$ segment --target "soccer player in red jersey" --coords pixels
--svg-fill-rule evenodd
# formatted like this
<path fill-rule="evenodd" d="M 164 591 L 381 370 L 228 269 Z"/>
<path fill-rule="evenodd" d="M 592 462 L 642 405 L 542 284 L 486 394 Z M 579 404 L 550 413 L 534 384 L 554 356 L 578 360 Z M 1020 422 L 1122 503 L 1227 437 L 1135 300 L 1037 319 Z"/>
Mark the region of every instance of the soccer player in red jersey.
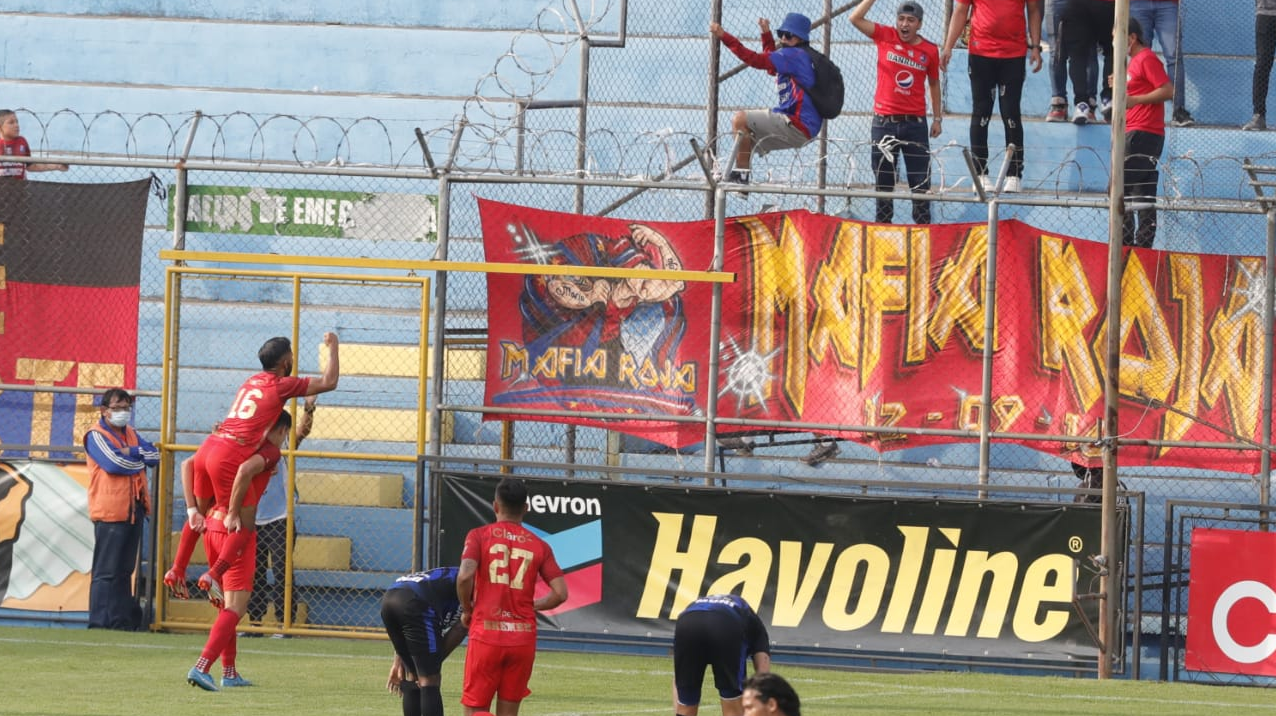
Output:
<path fill-rule="evenodd" d="M 522 700 L 531 693 L 528 687 L 536 651 L 537 611 L 552 609 L 568 599 L 567 583 L 549 545 L 521 525 L 528 506 L 528 493 L 524 481 L 507 477 L 498 484 L 493 505 L 497 521 L 472 530 L 466 535 L 457 581 L 457 592 L 461 607 L 461 623 L 469 629 L 462 700 L 466 716 L 487 712 L 496 696 L 496 716 L 516 716 Z M 551 591 L 537 600 L 534 595 L 538 576 L 547 582 Z"/>
<path fill-rule="evenodd" d="M 326 332 L 322 340 L 328 351 L 328 360 L 322 375 L 317 379 L 293 377 L 294 359 L 290 341 L 287 337 L 270 338 L 257 353 L 264 371 L 250 377 L 240 388 L 228 414 L 189 461 L 192 471 L 194 503 L 188 502 L 188 519 L 184 526 L 172 567 L 165 575 L 164 582 L 176 596 L 181 596 L 185 589 L 185 571 L 198 536 L 200 515 L 204 515 L 211 504 L 229 505 L 230 494 L 237 470 L 260 446 L 265 434 L 282 412 L 287 400 L 332 391 L 337 387 L 339 379 L 338 339 L 335 333 Z M 210 560 L 210 572 L 200 578 L 200 587 L 209 592 L 211 601 L 218 607 L 220 588 L 217 582 L 230 563 L 217 564 Z M 243 551 L 243 535 L 224 550 L 232 560 Z"/>
<path fill-rule="evenodd" d="M 219 502 L 206 514 L 205 548 L 210 564 L 221 562 L 222 552 L 232 549 L 232 541 L 243 543 L 242 554 L 232 561 L 223 574 L 224 600 L 200 657 L 187 676 L 187 682 L 206 690 L 217 691 L 208 667 L 220 656 L 223 663 L 222 687 L 250 686 L 250 682 L 238 674 L 234 663 L 237 650 L 236 626 L 246 611 L 252 587 L 255 568 L 256 531 L 254 527 L 256 506 L 280 460 L 280 447 L 288 438 L 292 424 L 291 415 L 281 410 L 263 445 L 238 467 L 233 483 L 230 504 Z"/>

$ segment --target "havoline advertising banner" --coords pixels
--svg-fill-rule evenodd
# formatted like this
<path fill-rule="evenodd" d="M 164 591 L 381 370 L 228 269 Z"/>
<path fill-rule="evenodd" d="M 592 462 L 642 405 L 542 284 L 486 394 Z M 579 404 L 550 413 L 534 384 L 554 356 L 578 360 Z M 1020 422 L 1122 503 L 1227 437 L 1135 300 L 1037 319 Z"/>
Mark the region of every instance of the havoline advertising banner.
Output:
<path fill-rule="evenodd" d="M 664 487 L 597 481 L 528 480 L 532 500 L 524 524 L 548 541 L 567 576 L 570 600 L 544 617 L 542 629 L 623 637 L 671 636 L 676 617 L 696 597 L 718 593 L 737 593 L 758 609 L 777 648 L 932 654 L 961 657 L 1067 660 L 1095 660 L 1097 650 L 1073 604 L 1073 594 L 1096 591 L 1093 574 L 1077 566 L 1100 551 L 1100 512 L 1079 505 L 952 502 Z M 457 564 L 467 530 L 494 520 L 492 505 L 498 478 L 436 473 L 443 487 L 436 515 L 443 564 Z M 1097 601 L 1085 600 L 1082 607 L 1091 623 L 1098 623 Z"/>

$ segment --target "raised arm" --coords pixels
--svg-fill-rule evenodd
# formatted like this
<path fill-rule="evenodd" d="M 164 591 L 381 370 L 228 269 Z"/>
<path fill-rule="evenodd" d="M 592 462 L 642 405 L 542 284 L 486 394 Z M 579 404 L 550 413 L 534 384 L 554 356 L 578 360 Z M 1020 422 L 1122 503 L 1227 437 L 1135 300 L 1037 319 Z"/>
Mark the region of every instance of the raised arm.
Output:
<path fill-rule="evenodd" d="M 849 17 L 853 26 L 866 36 L 871 38 L 874 34 L 876 27 L 876 23 L 866 18 L 867 14 L 873 5 L 875 0 L 862 0 L 859 5 L 852 10 Z"/>
<path fill-rule="evenodd" d="M 303 405 L 302 416 L 298 423 L 296 431 L 296 442 L 293 449 L 299 448 L 303 440 L 308 437 L 312 429 L 317 400 L 317 396 L 307 396 L 304 401 Z"/>
<path fill-rule="evenodd" d="M 338 386 L 340 372 L 339 365 L 339 343 L 337 335 L 332 332 L 326 332 L 323 337 L 323 344 L 328 348 L 328 360 L 323 373 L 319 379 L 311 379 L 306 395 L 310 396 L 334 390 Z"/>

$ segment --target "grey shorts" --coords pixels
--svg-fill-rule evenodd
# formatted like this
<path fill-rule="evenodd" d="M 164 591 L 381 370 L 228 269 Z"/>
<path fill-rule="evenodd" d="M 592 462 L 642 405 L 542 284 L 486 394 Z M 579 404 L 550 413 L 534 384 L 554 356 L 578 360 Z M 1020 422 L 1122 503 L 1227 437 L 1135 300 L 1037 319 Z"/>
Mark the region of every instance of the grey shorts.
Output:
<path fill-rule="evenodd" d="M 768 110 L 751 110 L 745 112 L 748 127 L 754 139 L 753 154 L 759 157 L 778 149 L 798 149 L 811 140 L 803 132 L 792 125 L 786 115 Z"/>

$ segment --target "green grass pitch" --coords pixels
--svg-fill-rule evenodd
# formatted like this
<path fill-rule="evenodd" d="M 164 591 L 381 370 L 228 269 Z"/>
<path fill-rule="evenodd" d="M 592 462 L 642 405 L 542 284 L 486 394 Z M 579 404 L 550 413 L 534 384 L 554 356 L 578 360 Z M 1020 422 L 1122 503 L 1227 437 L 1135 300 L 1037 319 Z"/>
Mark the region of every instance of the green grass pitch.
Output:
<path fill-rule="evenodd" d="M 7 716 L 92 716 L 294 714 L 371 715 L 400 716 L 398 699 L 384 690 L 391 650 L 385 640 L 304 638 L 286 639 L 239 639 L 238 667 L 255 686 L 209 694 L 187 684 L 184 677 L 198 655 L 205 636 L 196 634 L 138 634 L 77 630 L 0 627 L 0 714 Z M 856 714 L 948 714 L 978 716 L 1076 714 L 1096 716 L 1276 713 L 1276 697 L 1267 689 L 1139 682 L 945 672 L 911 673 L 871 673 L 787 666 L 779 656 L 773 669 L 792 681 L 801 696 L 805 716 Z M 541 651 L 528 697 L 520 713 L 527 716 L 570 716 L 590 714 L 672 714 L 671 658 Z M 458 716 L 463 653 L 460 649 L 444 666 L 443 691 L 447 713 Z M 719 714 L 709 675 L 702 715 Z"/>

